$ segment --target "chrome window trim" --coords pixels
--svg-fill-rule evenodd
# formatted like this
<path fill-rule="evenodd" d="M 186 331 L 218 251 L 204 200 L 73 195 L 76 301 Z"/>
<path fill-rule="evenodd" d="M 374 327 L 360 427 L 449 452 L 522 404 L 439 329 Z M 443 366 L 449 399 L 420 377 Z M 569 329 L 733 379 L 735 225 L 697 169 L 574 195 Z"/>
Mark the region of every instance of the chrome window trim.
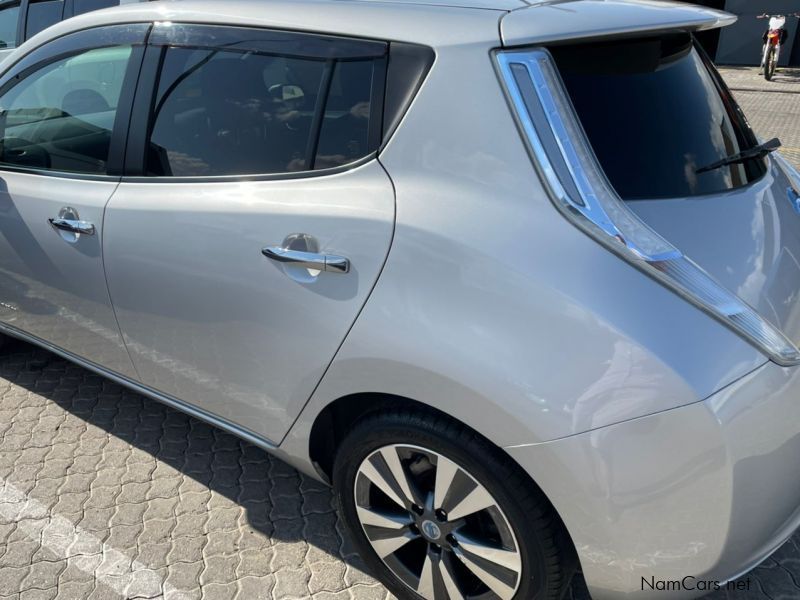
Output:
<path fill-rule="evenodd" d="M 247 175 L 186 176 L 162 176 L 124 175 L 118 179 L 123 183 L 171 184 L 222 183 L 240 183 L 278 181 L 304 180 L 340 174 L 355 170 L 377 159 L 378 155 L 376 150 L 365 156 L 345 164 L 322 169 L 297 171 L 281 173 L 274 173 Z"/>
<path fill-rule="evenodd" d="M 500 80 L 534 163 L 556 208 L 572 223 L 619 256 L 731 329 L 778 364 L 784 366 L 800 364 L 800 349 L 777 328 L 744 301 L 723 286 L 704 270 L 643 222 L 614 191 L 591 148 L 550 53 L 541 46 L 521 50 L 497 51 L 494 55 Z M 556 148 L 567 168 L 559 171 L 548 152 L 544 137 L 550 136 L 550 146 Z M 533 93 L 527 102 L 521 85 L 529 86 Z M 532 111 L 542 115 L 545 123 L 535 123 Z M 576 188 L 579 198 L 570 197 L 567 187 Z M 518 81 L 523 75 L 529 80 Z"/>

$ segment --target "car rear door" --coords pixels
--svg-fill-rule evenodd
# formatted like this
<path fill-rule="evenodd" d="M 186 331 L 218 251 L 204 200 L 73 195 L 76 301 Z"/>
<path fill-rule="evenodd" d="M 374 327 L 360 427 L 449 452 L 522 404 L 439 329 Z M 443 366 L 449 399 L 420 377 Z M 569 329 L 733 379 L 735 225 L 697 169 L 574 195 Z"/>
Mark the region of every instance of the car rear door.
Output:
<path fill-rule="evenodd" d="M 26 333 L 118 373 L 133 376 L 133 370 L 114 317 L 105 280 L 102 255 L 104 207 L 119 183 L 125 139 L 133 92 L 143 53 L 148 24 L 102 27 L 64 36 L 26 55 L 0 77 L 0 299 L 0 319 L 7 326 Z"/>
<path fill-rule="evenodd" d="M 154 26 L 135 104 L 126 176 L 108 204 L 105 220 L 105 260 L 109 289 L 124 338 L 143 384 L 234 425 L 275 442 L 279 441 L 321 378 L 373 287 L 389 248 L 394 225 L 394 194 L 390 180 L 374 156 L 379 141 L 387 48 L 385 43 L 278 31 L 172 23 Z"/>

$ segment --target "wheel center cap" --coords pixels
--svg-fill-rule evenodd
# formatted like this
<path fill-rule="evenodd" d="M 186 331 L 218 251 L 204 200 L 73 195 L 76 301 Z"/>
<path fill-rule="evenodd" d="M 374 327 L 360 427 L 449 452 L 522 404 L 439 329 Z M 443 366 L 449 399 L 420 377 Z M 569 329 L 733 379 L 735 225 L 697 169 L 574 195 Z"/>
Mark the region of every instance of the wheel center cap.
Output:
<path fill-rule="evenodd" d="M 441 530 L 439 526 L 435 523 L 429 520 L 424 520 L 421 524 L 420 528 L 423 534 L 428 538 L 435 541 L 441 537 Z"/>

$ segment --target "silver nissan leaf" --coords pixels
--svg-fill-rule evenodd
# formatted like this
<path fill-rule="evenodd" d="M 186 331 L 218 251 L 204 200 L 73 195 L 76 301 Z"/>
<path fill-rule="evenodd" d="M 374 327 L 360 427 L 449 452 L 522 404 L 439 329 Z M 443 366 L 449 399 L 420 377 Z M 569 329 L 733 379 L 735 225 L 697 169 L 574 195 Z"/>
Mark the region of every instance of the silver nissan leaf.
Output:
<path fill-rule="evenodd" d="M 777 151 L 778 141 L 758 139 L 693 34 L 733 22 L 726 12 L 655 0 L 188 0 L 128 5 L 83 15 L 47 28 L 14 51 L 0 69 L 0 330 L 67 358 L 131 389 L 245 438 L 334 487 L 340 514 L 365 562 L 396 596 L 406 599 L 559 599 L 579 568 L 594 599 L 648 596 L 666 588 L 689 598 L 735 578 L 769 556 L 800 524 L 800 177 Z"/>

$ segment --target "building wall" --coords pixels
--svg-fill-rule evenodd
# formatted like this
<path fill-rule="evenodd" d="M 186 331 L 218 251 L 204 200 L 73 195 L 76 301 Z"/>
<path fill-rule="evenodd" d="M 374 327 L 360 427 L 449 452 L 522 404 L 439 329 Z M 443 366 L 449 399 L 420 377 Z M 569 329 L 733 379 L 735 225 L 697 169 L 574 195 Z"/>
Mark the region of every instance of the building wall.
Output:
<path fill-rule="evenodd" d="M 718 64 L 729 65 L 759 65 L 763 46 L 762 37 L 768 26 L 768 21 L 755 18 L 761 14 L 786 14 L 800 11 L 800 0 L 693 0 L 693 4 L 700 4 L 726 10 L 737 15 L 740 19 L 734 24 L 719 31 L 718 38 L 715 34 L 700 36 L 701 41 Z M 794 65 L 800 67 L 800 33 L 798 29 L 798 19 L 791 17 L 787 19 L 788 39 L 781 52 L 780 66 Z"/>
<path fill-rule="evenodd" d="M 725 9 L 739 16 L 737 23 L 722 30 L 716 57 L 717 64 L 750 65 L 759 64 L 762 46 L 762 36 L 768 26 L 768 21 L 756 19 L 756 16 L 763 13 L 778 14 L 785 14 L 793 12 L 800 12 L 800 2 L 796 0 L 727 0 Z M 794 44 L 798 43 L 798 19 L 789 16 L 787 20 L 788 38 L 781 52 L 780 66 L 787 66 L 790 60 Z"/>

